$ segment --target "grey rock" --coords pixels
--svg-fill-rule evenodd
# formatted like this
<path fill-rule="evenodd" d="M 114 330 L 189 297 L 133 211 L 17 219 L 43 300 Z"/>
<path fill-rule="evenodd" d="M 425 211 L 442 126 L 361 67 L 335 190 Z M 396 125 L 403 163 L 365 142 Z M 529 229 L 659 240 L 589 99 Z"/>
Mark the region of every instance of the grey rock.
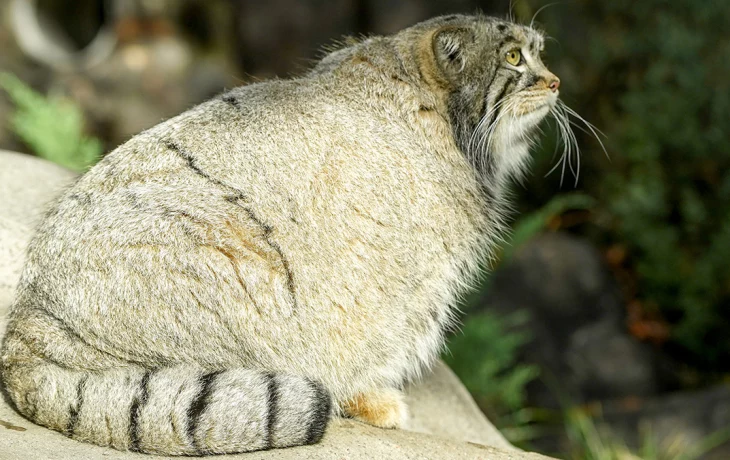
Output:
<path fill-rule="evenodd" d="M 4 313 L 4 309 L 10 304 L 14 295 L 15 287 L 20 277 L 24 255 L 28 242 L 26 235 L 31 234 L 31 228 L 0 216 L 0 313 Z"/>
<path fill-rule="evenodd" d="M 12 299 L 15 287 L 19 279 L 26 248 L 33 233 L 33 229 L 42 216 L 48 203 L 75 179 L 76 174 L 50 162 L 28 155 L 0 150 L 0 314 Z"/>
<path fill-rule="evenodd" d="M 322 441 L 317 445 L 225 457 L 250 460 L 263 459 L 373 459 L 495 459 L 499 460 L 546 459 L 541 455 L 525 453 L 511 446 L 480 411 L 464 387 L 446 365 L 439 362 L 423 381 L 407 388 L 407 397 L 412 416 L 409 430 L 382 430 L 351 420 L 335 419 Z M 23 262 L 25 250 L 37 223 L 49 201 L 76 178 L 74 174 L 50 163 L 30 156 L 0 151 L 0 276 L 0 334 L 4 333 L 8 306 Z M 95 459 L 103 457 L 113 459 L 153 458 L 145 455 L 117 451 L 71 440 L 60 434 L 33 424 L 16 413 L 4 398 L 0 398 L 0 459 Z"/>
<path fill-rule="evenodd" d="M 507 451 L 477 444 L 466 443 L 402 430 L 383 430 L 348 420 L 335 420 L 319 444 L 287 449 L 226 456 L 225 459 L 256 460 L 277 459 L 281 460 L 298 459 L 322 460 L 329 459 L 386 459 L 391 460 L 444 459 L 541 460 L 547 457 L 515 451 Z M 5 405 L 0 406 L 0 458 L 11 460 L 25 460 L 31 458 L 93 460 L 103 458 L 112 460 L 165 458 L 127 452 L 122 452 L 78 442 L 37 426 L 21 418 Z"/>
<path fill-rule="evenodd" d="M 570 377 L 581 390 L 585 399 L 612 397 L 646 395 L 652 394 L 657 390 L 656 358 L 649 346 L 640 343 L 610 322 L 605 320 L 583 326 L 570 335 L 570 342 L 563 355 L 570 372 Z"/>
<path fill-rule="evenodd" d="M 545 385 L 545 381 L 559 382 L 565 394 L 577 403 L 600 399 L 650 395 L 663 388 L 660 366 L 662 358 L 649 346 L 636 340 L 628 334 L 624 321 L 625 309 L 621 294 L 616 283 L 597 250 L 586 241 L 564 233 L 552 233 L 538 236 L 516 251 L 512 259 L 498 269 L 491 280 L 490 288 L 481 302 L 483 308 L 507 314 L 519 309 L 526 309 L 531 320 L 523 326 L 533 339 L 523 350 L 524 361 L 539 365 L 546 380 L 533 382 L 527 387 L 530 403 L 538 407 L 561 407 L 554 390 Z"/>
<path fill-rule="evenodd" d="M 49 201 L 56 197 L 59 193 L 73 182 L 77 174 L 53 163 L 30 155 L 0 150 L 0 217 L 29 227 L 36 225 L 42 216 Z"/>
<path fill-rule="evenodd" d="M 439 361 L 424 380 L 416 384 L 409 385 L 406 391 L 410 414 L 408 430 L 495 447 L 507 450 L 515 449 L 492 424 L 488 421 L 458 378 L 444 363 Z"/>

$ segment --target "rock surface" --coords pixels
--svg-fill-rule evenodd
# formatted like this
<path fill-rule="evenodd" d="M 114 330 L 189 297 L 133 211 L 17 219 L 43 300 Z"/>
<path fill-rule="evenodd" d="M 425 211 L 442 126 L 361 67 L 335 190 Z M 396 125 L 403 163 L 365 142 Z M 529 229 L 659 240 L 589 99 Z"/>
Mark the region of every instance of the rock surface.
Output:
<path fill-rule="evenodd" d="M 372 459 L 494 459 L 499 460 L 546 459 L 541 455 L 522 452 L 511 446 L 483 415 L 456 376 L 441 362 L 421 382 L 406 389 L 411 415 L 409 430 L 381 430 L 355 421 L 339 419 L 333 421 L 322 442 L 313 446 L 229 456 L 225 458 L 252 460 L 263 459 Z M 22 266 L 24 253 L 34 229 L 48 202 L 76 178 L 74 174 L 48 162 L 29 156 L 0 150 L 0 335 L 4 333 L 7 312 Z M 145 455 L 117 451 L 78 442 L 29 422 L 14 411 L 4 398 L 0 398 L 0 459 L 24 459 L 32 458 L 57 459 L 73 458 L 78 460 L 103 458 L 116 459 L 151 458 Z"/>
<path fill-rule="evenodd" d="M 538 460 L 547 458 L 537 454 L 530 454 L 517 451 L 508 451 L 486 446 L 461 442 L 403 430 L 383 430 L 348 420 L 336 420 L 331 425 L 322 441 L 315 445 L 294 448 L 234 455 L 216 458 L 247 460 L 260 460 L 277 459 L 281 460 L 300 459 L 322 460 L 329 459 L 386 459 L 391 460 L 442 459 Z M 11 460 L 26 460 L 32 458 L 89 460 L 103 458 L 113 460 L 162 458 L 128 452 L 121 452 L 78 442 L 32 424 L 21 418 L 5 406 L 0 406 L 0 426 L 10 427 L 4 433 L 0 432 L 0 458 Z"/>
<path fill-rule="evenodd" d="M 44 160 L 27 155 L 0 150 L 0 314 L 4 312 L 3 307 L 10 303 L 19 278 L 26 248 L 35 226 L 44 213 L 46 205 L 76 178 L 76 174 L 66 169 Z"/>

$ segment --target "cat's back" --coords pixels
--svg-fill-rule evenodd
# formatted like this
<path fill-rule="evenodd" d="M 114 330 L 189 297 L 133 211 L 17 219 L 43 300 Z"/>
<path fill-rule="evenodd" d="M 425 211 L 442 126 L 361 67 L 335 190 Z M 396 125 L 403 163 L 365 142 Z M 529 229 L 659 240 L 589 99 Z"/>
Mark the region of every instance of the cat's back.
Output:
<path fill-rule="evenodd" d="M 138 135 L 108 155 L 64 195 L 41 228 L 34 249 L 45 248 L 30 260 L 39 264 L 69 263 L 68 252 L 95 253 L 112 260 L 131 246 L 150 245 L 198 246 L 227 238 L 225 229 L 236 226 L 241 210 L 267 229 L 275 229 L 280 244 L 287 247 L 293 263 L 305 268 L 316 278 L 358 285 L 357 280 L 373 276 L 379 271 L 395 279 L 407 276 L 418 266 L 426 272 L 433 261 L 447 256 L 437 251 L 430 255 L 422 248 L 434 248 L 433 241 L 468 240 L 472 246 L 485 227 L 479 188 L 470 166 L 451 139 L 449 125 L 433 109 L 433 96 L 407 81 L 386 41 L 351 49 L 302 78 L 272 81 L 236 88 Z M 336 273 L 354 266 L 364 271 L 351 279 L 326 274 L 327 269 Z M 459 238 L 436 229 L 445 227 L 463 235 Z M 357 253 L 370 252 L 368 263 Z"/>
<path fill-rule="evenodd" d="M 61 225 L 77 230 L 57 232 L 53 237 L 77 239 L 82 232 L 90 238 L 126 239 L 144 229 L 145 234 L 171 232 L 165 225 L 168 217 L 179 218 L 181 210 L 204 210 L 213 221 L 227 207 L 220 204 L 233 195 L 259 209 L 269 223 L 283 229 L 297 222 L 332 218 L 344 225 L 342 207 L 352 203 L 372 220 L 393 225 L 412 219 L 420 195 L 417 190 L 427 186 L 442 194 L 446 187 L 433 188 L 433 183 L 450 184 L 447 200 L 460 190 L 473 199 L 478 193 L 474 177 L 459 151 L 449 140 L 448 124 L 429 110 L 429 96 L 392 76 L 393 57 L 377 45 L 374 50 L 366 50 L 367 60 L 352 51 L 320 71 L 292 80 L 277 80 L 235 88 L 137 136 L 110 153 L 63 196 L 40 231 L 42 235 Z M 382 206 L 377 195 L 388 193 L 389 206 Z"/>

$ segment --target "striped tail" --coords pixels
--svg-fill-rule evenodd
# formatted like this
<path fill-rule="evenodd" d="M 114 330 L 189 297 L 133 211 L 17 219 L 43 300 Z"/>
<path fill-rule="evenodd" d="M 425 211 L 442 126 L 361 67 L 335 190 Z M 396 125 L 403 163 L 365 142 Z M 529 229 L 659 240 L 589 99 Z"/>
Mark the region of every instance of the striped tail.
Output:
<path fill-rule="evenodd" d="M 331 412 L 330 396 L 320 384 L 300 377 L 241 369 L 207 372 L 191 367 L 181 366 L 149 370 L 133 367 L 94 371 L 75 370 L 36 357 L 4 367 L 3 376 L 7 390 L 19 411 L 36 423 L 61 432 L 73 439 L 118 449 L 168 455 L 198 455 L 236 453 L 317 443 L 323 435 Z"/>

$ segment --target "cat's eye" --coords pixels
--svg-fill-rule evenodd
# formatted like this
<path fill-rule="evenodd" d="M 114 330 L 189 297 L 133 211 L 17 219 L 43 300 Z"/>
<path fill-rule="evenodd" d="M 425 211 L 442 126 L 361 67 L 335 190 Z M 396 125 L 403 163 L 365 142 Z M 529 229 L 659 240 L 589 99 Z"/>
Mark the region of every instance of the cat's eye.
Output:
<path fill-rule="evenodd" d="M 513 66 L 517 66 L 521 63 L 522 57 L 521 52 L 518 50 L 512 50 L 506 53 L 506 59 L 507 63 Z"/>

